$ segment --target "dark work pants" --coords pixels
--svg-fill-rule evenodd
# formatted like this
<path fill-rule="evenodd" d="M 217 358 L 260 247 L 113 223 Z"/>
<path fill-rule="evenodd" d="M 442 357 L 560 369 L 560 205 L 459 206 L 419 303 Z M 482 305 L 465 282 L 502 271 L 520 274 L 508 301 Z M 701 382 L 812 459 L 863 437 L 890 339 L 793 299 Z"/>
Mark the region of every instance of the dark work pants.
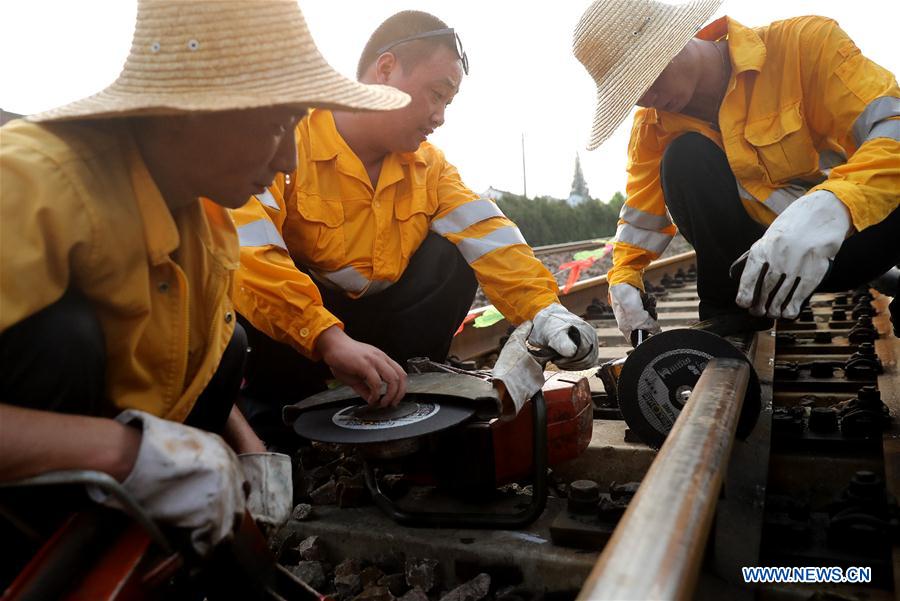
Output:
<path fill-rule="evenodd" d="M 29 408 L 82 415 L 101 415 L 104 409 L 105 372 L 106 356 L 103 332 L 90 304 L 77 292 L 69 291 L 60 300 L 25 320 L 7 329 L 0 337 L 0 387 L 2 402 Z M 222 431 L 240 388 L 247 345 L 246 333 L 238 325 L 214 375 L 186 420 L 186 424 L 217 433 Z"/>
<path fill-rule="evenodd" d="M 670 143 L 666 149 L 661 164 L 660 175 L 667 208 L 679 230 L 696 251 L 698 274 L 697 288 L 700 299 L 700 319 L 707 319 L 723 314 L 741 311 L 734 303 L 739 281 L 728 276 L 731 264 L 765 233 L 766 227 L 753 220 L 744 209 L 737 190 L 736 180 L 725 155 L 712 141 L 698 133 L 686 133 Z M 881 222 L 851 236 L 841 246 L 828 276 L 818 287 L 818 291 L 842 291 L 866 284 L 900 262 L 900 208 Z"/>
<path fill-rule="evenodd" d="M 475 275 L 454 244 L 430 232 L 410 260 L 408 267 L 398 281 L 382 292 L 353 300 L 341 292 L 320 286 L 325 307 L 344 323 L 346 333 L 356 340 L 379 348 L 404 367 L 410 357 L 428 357 L 436 361 L 445 361 L 455 332 L 471 307 L 477 287 Z M 288 345 L 277 342 L 257 330 L 241 316 L 240 320 L 247 331 L 251 349 L 248 361 L 242 407 L 251 424 L 265 441 L 276 441 L 283 436 L 288 436 L 287 445 L 292 437 L 284 428 L 280 418 L 281 408 L 325 389 L 325 381 L 332 376 L 324 363 L 310 361 Z"/>
<path fill-rule="evenodd" d="M 69 291 L 58 301 L 0 334 L 0 402 L 38 410 L 95 416 L 108 414 L 104 403 L 106 354 L 103 331 L 92 307 L 78 292 Z M 238 324 L 213 377 L 184 423 L 213 432 L 221 433 L 239 392 L 247 346 L 246 334 Z M 39 534 L 48 536 L 70 512 L 90 505 L 80 487 L 0 490 L 0 508 L 27 522 Z M 4 588 L 42 542 L 26 536 L 0 516 L 0 539 L 5 549 L 0 566 L 0 591 Z"/>

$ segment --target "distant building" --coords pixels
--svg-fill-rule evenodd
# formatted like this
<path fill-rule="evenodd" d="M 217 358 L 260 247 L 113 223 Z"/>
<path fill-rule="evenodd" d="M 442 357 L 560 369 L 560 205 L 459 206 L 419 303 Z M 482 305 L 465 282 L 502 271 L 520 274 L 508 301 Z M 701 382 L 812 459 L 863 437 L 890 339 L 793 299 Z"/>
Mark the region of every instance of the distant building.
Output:
<path fill-rule="evenodd" d="M 513 194 L 491 187 L 490 187 L 479 195 L 483 198 L 486 198 L 494 201 L 498 200 L 507 194 Z"/>
<path fill-rule="evenodd" d="M 589 192 L 580 164 L 580 157 L 576 152 L 575 172 L 569 197 L 567 199 L 567 203 L 573 206 L 581 203 L 590 198 Z"/>

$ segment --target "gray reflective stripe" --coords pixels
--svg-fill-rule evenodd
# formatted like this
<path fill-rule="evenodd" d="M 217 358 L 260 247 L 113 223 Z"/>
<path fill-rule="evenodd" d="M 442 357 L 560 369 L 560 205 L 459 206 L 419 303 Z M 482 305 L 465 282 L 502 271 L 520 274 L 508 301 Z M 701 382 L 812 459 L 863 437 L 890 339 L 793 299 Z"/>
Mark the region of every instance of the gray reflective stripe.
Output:
<path fill-rule="evenodd" d="M 868 140 L 879 138 L 888 138 L 896 141 L 900 141 L 900 120 L 884 120 L 873 127 L 869 133 Z"/>
<path fill-rule="evenodd" d="M 619 217 L 625 221 L 631 224 L 644 229 L 660 230 L 672 225 L 672 221 L 667 214 L 663 215 L 655 215 L 627 205 L 623 205 Z"/>
<path fill-rule="evenodd" d="M 865 109 L 858 117 L 853 126 L 853 133 L 857 146 L 877 137 L 887 137 L 900 140 L 897 129 L 893 127 L 875 129 L 878 124 L 888 118 L 900 116 L 900 98 L 887 96 L 878 98 L 869 103 Z"/>
<path fill-rule="evenodd" d="M 503 217 L 504 215 L 497 205 L 489 200 L 481 200 L 468 202 L 458 207 L 443 217 L 432 222 L 430 226 L 431 230 L 441 235 L 461 232 L 476 223 L 495 217 Z"/>
<path fill-rule="evenodd" d="M 267 219 L 261 219 L 241 226 L 237 228 L 240 247 L 257 247 L 271 245 L 287 250 L 286 245 L 282 237 L 273 223 Z"/>
<path fill-rule="evenodd" d="M 336 288 L 357 295 L 363 296 L 382 291 L 394 283 L 388 280 L 370 280 L 363 275 L 355 267 L 349 266 L 333 272 L 326 272 L 318 270 L 309 270 L 317 281 L 331 288 Z"/>
<path fill-rule="evenodd" d="M 774 190 L 763 203 L 777 214 L 780 214 L 797 199 L 805 195 L 810 188 L 793 184 L 786 187 Z"/>
<path fill-rule="evenodd" d="M 829 176 L 832 168 L 846 163 L 846 158 L 842 153 L 829 149 L 825 149 L 819 155 L 819 168 L 827 178 Z"/>
<path fill-rule="evenodd" d="M 805 186 L 797 184 L 791 184 L 786 187 L 773 190 L 769 197 L 762 203 L 777 214 L 780 214 L 795 200 L 806 194 L 811 186 Z M 758 199 L 747 191 L 739 182 L 738 185 L 739 195 L 747 200 L 758 201 Z"/>
<path fill-rule="evenodd" d="M 271 193 L 267 188 L 265 191 L 259 194 L 255 195 L 258 200 L 265 206 L 280 211 L 280 208 L 277 202 Z"/>
<path fill-rule="evenodd" d="M 465 238 L 458 243 L 457 247 L 467 262 L 470 264 L 486 254 L 501 248 L 518 244 L 527 244 L 517 226 L 507 226 L 493 231 L 486 235 L 480 238 Z"/>
<path fill-rule="evenodd" d="M 641 228 L 628 224 L 621 224 L 617 227 L 615 242 L 623 242 L 649 251 L 658 254 L 663 253 L 674 236 L 671 235 Z"/>

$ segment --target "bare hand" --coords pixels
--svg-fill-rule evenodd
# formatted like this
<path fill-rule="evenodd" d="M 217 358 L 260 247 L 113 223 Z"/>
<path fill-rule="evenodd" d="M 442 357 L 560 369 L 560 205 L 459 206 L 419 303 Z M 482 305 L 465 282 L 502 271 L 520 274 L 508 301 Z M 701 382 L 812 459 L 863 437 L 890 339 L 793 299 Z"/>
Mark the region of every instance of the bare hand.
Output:
<path fill-rule="evenodd" d="M 397 363 L 376 347 L 356 341 L 347 335 L 338 326 L 332 326 L 321 333 L 315 346 L 336 378 L 356 391 L 369 405 L 385 407 L 398 404 L 406 392 L 406 373 Z M 381 397 L 382 382 L 386 384 L 386 393 Z"/>

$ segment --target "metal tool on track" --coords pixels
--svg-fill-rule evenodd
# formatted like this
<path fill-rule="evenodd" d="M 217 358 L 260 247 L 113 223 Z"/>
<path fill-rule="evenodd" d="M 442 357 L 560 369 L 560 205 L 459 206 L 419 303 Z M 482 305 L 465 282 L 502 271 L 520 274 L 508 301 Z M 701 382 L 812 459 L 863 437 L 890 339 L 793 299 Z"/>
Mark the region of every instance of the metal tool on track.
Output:
<path fill-rule="evenodd" d="M 660 447 L 683 408 L 703 370 L 712 358 L 734 358 L 750 363 L 745 353 L 726 338 L 698 329 L 677 329 L 647 337 L 625 358 L 601 366 L 600 375 L 608 390 L 613 387 L 621 413 L 629 427 L 641 440 L 654 447 Z M 760 409 L 759 383 L 756 373 L 751 369 L 750 381 L 738 426 L 738 436 L 746 436 L 756 423 Z"/>

